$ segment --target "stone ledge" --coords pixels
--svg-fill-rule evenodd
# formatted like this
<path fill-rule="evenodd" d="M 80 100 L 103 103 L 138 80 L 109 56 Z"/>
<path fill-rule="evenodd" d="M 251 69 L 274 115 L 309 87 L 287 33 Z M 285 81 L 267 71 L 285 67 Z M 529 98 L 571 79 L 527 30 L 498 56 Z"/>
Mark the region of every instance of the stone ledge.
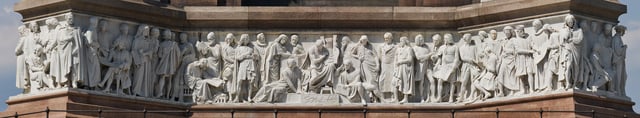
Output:
<path fill-rule="evenodd" d="M 506 21 L 529 16 L 544 17 L 553 13 L 592 14 L 589 16 L 617 23 L 617 17 L 626 12 L 626 6 L 619 3 L 599 0 L 500 0 L 454 7 L 411 7 L 397 6 L 347 7 L 341 6 L 337 7 L 321 6 L 292 6 L 286 7 L 242 6 L 225 7 L 215 6 L 187 6 L 180 8 L 169 6 L 159 6 L 131 0 L 117 1 L 75 0 L 60 0 L 43 2 L 39 0 L 23 0 L 14 7 L 15 11 L 20 13 L 26 21 L 44 17 L 68 11 L 94 14 L 105 17 L 114 17 L 126 20 L 173 28 L 286 28 L 400 28 L 405 29 L 424 28 L 447 29 L 457 29 L 461 27 L 471 28 L 498 21 Z"/>

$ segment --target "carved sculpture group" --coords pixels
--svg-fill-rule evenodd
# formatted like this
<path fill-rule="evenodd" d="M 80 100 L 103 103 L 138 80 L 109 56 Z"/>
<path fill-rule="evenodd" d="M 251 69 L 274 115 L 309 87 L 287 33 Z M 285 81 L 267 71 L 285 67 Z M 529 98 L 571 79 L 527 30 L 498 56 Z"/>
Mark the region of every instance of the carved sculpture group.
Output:
<path fill-rule="evenodd" d="M 302 94 L 338 94 L 345 103 L 406 103 L 417 100 L 424 103 L 452 102 L 467 103 L 501 97 L 574 89 L 593 91 L 603 90 L 619 96 L 626 96 L 624 89 L 626 78 L 625 62 L 626 46 L 622 41 L 626 28 L 620 25 L 605 24 L 600 28 L 601 22 L 583 20 L 578 24 L 572 15 L 566 17 L 563 27 L 553 28 L 539 20 L 533 20 L 532 25 L 535 32 L 525 33 L 525 25 L 507 26 L 502 30 L 506 37 L 498 39 L 497 30 L 479 31 L 475 37 L 468 33 L 463 34 L 459 42 L 455 43 L 452 34 L 436 34 L 432 36 L 433 43 L 426 43 L 423 35 L 416 35 L 413 45 L 408 37 L 402 36 L 396 42 L 391 32 L 383 34 L 384 43 L 378 46 L 370 43 L 367 35 L 363 35 L 355 42 L 347 36 L 340 38 L 319 38 L 312 46 L 305 49 L 300 42 L 299 36 L 282 34 L 269 43 L 264 34 L 260 32 L 252 43 L 248 34 L 237 35 L 230 33 L 224 37 L 224 43 L 220 43 L 213 31 L 207 34 L 206 39 L 192 43 L 188 41 L 188 35 L 141 24 L 137 26 L 135 34 L 129 34 L 129 25 L 124 23 L 119 27 L 120 31 L 107 31 L 108 21 L 91 16 L 87 29 L 74 25 L 73 14 L 65 14 L 66 22 L 59 22 L 55 17 L 45 20 L 47 30 L 41 30 L 37 23 L 30 22 L 18 28 L 21 35 L 20 41 L 15 51 L 18 59 L 16 85 L 27 93 L 34 93 L 59 88 L 77 88 L 100 91 L 108 93 L 181 101 L 192 101 L 199 104 L 226 103 L 277 102 L 289 93 Z M 105 36 L 106 32 L 120 32 L 112 40 Z M 191 96 L 192 100 L 184 100 L 185 96 Z"/>

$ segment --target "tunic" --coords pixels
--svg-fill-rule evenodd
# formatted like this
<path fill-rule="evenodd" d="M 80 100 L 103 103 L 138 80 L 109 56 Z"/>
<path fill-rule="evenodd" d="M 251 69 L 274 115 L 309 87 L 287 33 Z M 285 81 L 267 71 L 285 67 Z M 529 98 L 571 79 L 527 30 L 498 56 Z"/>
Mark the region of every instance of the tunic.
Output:
<path fill-rule="evenodd" d="M 414 88 L 415 88 L 414 83 L 414 58 L 413 53 L 414 53 L 412 48 L 408 46 L 404 46 L 406 47 L 402 47 L 398 48 L 398 52 L 396 52 L 397 56 L 396 57 L 396 63 L 401 63 L 400 65 L 396 65 L 394 74 L 394 78 L 395 78 L 401 82 L 402 83 L 397 83 L 401 89 L 399 90 L 404 94 L 413 94 Z M 404 62 L 404 61 L 408 61 L 409 62 Z"/>
<path fill-rule="evenodd" d="M 381 65 L 381 70 L 380 77 L 378 80 L 380 81 L 379 85 L 381 90 L 381 92 L 392 92 L 398 90 L 395 88 L 397 81 L 394 81 L 393 73 L 395 65 L 393 63 L 395 58 L 394 57 L 396 52 L 396 48 L 395 45 L 389 44 L 383 44 L 379 53 Z"/>

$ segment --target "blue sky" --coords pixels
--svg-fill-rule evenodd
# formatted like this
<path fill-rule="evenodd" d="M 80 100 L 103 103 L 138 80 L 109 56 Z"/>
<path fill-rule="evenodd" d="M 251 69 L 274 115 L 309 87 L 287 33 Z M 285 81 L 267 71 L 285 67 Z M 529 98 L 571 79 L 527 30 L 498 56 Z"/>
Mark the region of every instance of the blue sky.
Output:
<path fill-rule="evenodd" d="M 11 96 L 16 95 L 21 92 L 20 90 L 15 87 L 15 75 L 16 59 L 13 52 L 18 40 L 18 35 L 17 28 L 21 23 L 21 16 L 17 13 L 13 11 L 13 5 L 19 0 L 0 0 L 0 5 L 1 9 L 0 14 L 0 37 L 2 37 L 2 43 L 0 43 L 0 68 L 0 93 L 0 112 L 7 108 L 5 101 Z M 640 92 L 634 90 L 640 90 L 640 86 L 633 86 L 636 84 L 640 84 L 640 79 L 634 77 L 640 77 L 640 61 L 633 61 L 636 60 L 640 60 L 640 53 L 635 51 L 640 50 L 640 0 L 619 0 L 628 6 L 628 13 L 621 16 L 620 19 L 622 24 L 627 26 L 629 30 L 624 38 L 624 41 L 629 47 L 627 62 L 627 69 L 629 76 L 627 83 L 627 95 L 632 98 L 634 102 L 639 103 L 640 99 Z M 634 108 L 636 112 L 640 112 L 640 105 L 635 105 Z"/>

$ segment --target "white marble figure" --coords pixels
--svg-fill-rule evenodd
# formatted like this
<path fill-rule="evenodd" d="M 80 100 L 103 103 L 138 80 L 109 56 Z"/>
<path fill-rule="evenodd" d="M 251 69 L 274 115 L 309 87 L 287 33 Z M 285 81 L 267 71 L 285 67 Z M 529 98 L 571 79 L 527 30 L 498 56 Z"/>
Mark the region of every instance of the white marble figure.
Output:
<path fill-rule="evenodd" d="M 536 52 L 532 49 L 530 38 L 528 38 L 528 34 L 524 33 L 524 25 L 517 25 L 514 31 L 516 36 L 513 40 L 514 45 L 516 45 L 515 48 L 516 55 L 515 64 L 514 68 L 516 69 L 514 74 L 517 79 L 523 83 L 519 86 L 520 88 L 518 92 L 522 94 L 534 92 L 534 75 L 537 69 L 534 67 L 532 54 Z"/>
<path fill-rule="evenodd" d="M 429 69 L 427 74 L 431 76 L 426 77 L 429 81 L 429 96 L 427 102 L 440 102 L 442 97 L 442 88 L 440 89 L 437 88 L 442 87 L 442 80 L 439 79 L 435 77 L 436 72 L 438 71 L 440 67 L 440 63 L 442 63 L 441 53 L 444 48 L 444 42 L 441 35 L 440 34 L 436 34 L 432 36 L 433 44 L 433 49 L 432 47 L 433 52 L 429 54 L 431 60 L 430 62 L 433 66 L 434 67 Z"/>
<path fill-rule="evenodd" d="M 364 99 L 370 102 L 376 101 L 381 103 L 382 95 L 379 91 L 378 83 L 380 68 L 379 69 L 380 64 L 377 52 L 374 47 L 369 41 L 367 35 L 362 35 L 357 46 L 355 48 L 350 54 L 361 64 L 355 69 L 360 71 L 364 89 L 367 91 L 366 95 L 372 94 L 374 96 L 367 96 L 371 99 Z"/>
<path fill-rule="evenodd" d="M 513 40 L 516 37 L 513 30 L 513 27 L 509 26 L 505 26 L 503 30 L 506 37 L 500 41 L 501 47 L 502 47 L 500 55 L 500 63 L 498 75 L 497 80 L 499 92 L 498 96 L 512 95 L 520 89 L 521 81 L 515 78 L 515 68 L 516 50 L 516 46 Z"/>
<path fill-rule="evenodd" d="M 263 80 L 263 78 L 266 78 L 265 71 L 266 71 L 264 67 L 265 67 L 264 63 L 265 61 L 266 49 L 268 45 L 268 43 L 266 40 L 264 33 L 258 33 L 256 36 L 256 41 L 252 42 L 252 45 L 251 45 L 254 50 L 254 55 L 257 55 L 256 62 L 254 63 L 256 66 L 257 75 L 256 79 L 261 80 Z M 264 85 L 265 83 L 262 81 L 259 82 L 260 86 Z"/>
<path fill-rule="evenodd" d="M 98 38 L 100 32 L 98 27 L 99 19 L 96 17 L 91 17 L 89 20 L 90 25 L 83 35 L 84 35 L 85 39 L 80 42 L 78 46 L 84 48 L 80 48 L 82 52 L 80 56 L 82 59 L 80 63 L 82 63 L 80 69 L 81 74 L 78 79 L 85 79 L 83 85 L 89 89 L 93 90 L 97 89 L 95 87 L 99 84 L 101 80 L 101 76 L 100 53 L 100 49 L 103 48 L 99 43 Z"/>
<path fill-rule="evenodd" d="M 259 83 L 256 77 L 257 73 L 256 68 L 254 62 L 254 58 L 256 58 L 254 54 L 254 49 L 249 46 L 250 43 L 248 34 L 242 34 L 239 41 L 238 40 L 238 45 L 235 50 L 235 57 L 237 66 L 236 79 L 232 82 L 234 85 L 237 92 L 236 96 L 233 97 L 235 102 L 242 102 L 244 103 L 251 102 L 252 96 L 259 88 Z"/>
<path fill-rule="evenodd" d="M 32 54 L 26 53 L 25 54 L 26 50 L 30 50 L 29 49 L 25 47 L 31 47 L 30 44 L 26 44 L 32 39 L 28 39 L 31 38 L 27 36 L 30 31 L 29 30 L 25 25 L 22 25 L 18 27 L 18 31 L 20 36 L 19 40 L 14 52 L 17 58 L 16 61 L 17 66 L 16 67 L 16 86 L 17 88 L 25 90 L 24 92 L 28 92 L 28 89 L 30 85 L 29 82 L 29 73 L 28 66 L 26 62 L 29 56 L 32 56 Z"/>
<path fill-rule="evenodd" d="M 383 102 L 393 102 L 398 101 L 396 95 L 392 93 L 396 91 L 397 91 L 396 84 L 394 83 L 398 82 L 394 80 L 393 73 L 395 65 L 394 64 L 394 58 L 396 51 L 396 47 L 393 43 L 393 37 L 391 33 L 388 32 L 383 35 L 384 40 L 384 44 L 378 48 L 380 48 L 378 54 L 381 64 L 380 77 L 378 80 L 380 89 L 383 94 L 384 100 Z M 388 97 L 386 96 L 390 96 L 390 98 Z"/>
<path fill-rule="evenodd" d="M 235 50 L 237 46 L 237 42 L 236 38 L 233 33 L 228 33 L 224 39 L 226 43 L 225 45 L 222 45 L 221 50 L 223 66 L 222 68 L 221 77 L 225 82 L 227 85 L 226 84 L 226 89 L 228 92 L 230 100 L 230 102 L 239 102 L 237 101 L 231 101 L 233 100 L 237 100 L 237 99 L 233 97 L 236 97 L 237 91 L 235 80 L 237 68 L 236 65 L 236 52 Z"/>
<path fill-rule="evenodd" d="M 425 89 L 427 89 L 429 81 L 428 79 L 430 75 L 429 70 L 433 66 L 430 62 L 430 60 L 431 48 L 425 43 L 423 35 L 419 34 L 420 35 L 415 36 L 415 46 L 412 47 L 413 49 L 414 54 L 415 58 L 415 72 L 414 79 L 418 84 L 418 86 L 416 86 L 418 93 L 415 95 L 419 95 L 420 97 L 421 102 L 424 103 L 430 100 L 429 97 L 429 91 Z"/>
<path fill-rule="evenodd" d="M 172 32 L 167 29 L 163 31 L 162 36 L 163 41 L 160 44 L 158 49 L 157 54 L 159 58 L 158 62 L 156 65 L 155 71 L 158 76 L 155 92 L 155 98 L 164 98 L 166 99 L 174 97 L 171 93 L 172 89 L 173 75 L 177 72 L 180 65 L 180 59 L 182 58 L 179 46 L 179 44 L 173 40 L 172 36 Z"/>
<path fill-rule="evenodd" d="M 459 53 L 458 48 L 454 43 L 453 38 L 451 34 L 444 34 L 444 44 L 442 48 L 438 50 L 441 59 L 438 68 L 434 74 L 434 77 L 438 79 L 437 85 L 438 97 L 443 97 L 442 93 L 444 85 L 443 87 L 444 82 L 447 82 L 449 85 L 448 102 L 454 102 L 455 83 L 457 80 L 458 71 L 460 63 L 460 57 Z M 436 100 L 440 101 L 439 99 Z"/>
<path fill-rule="evenodd" d="M 214 32 L 209 32 L 206 37 L 206 41 L 196 43 L 196 47 L 198 51 L 198 53 L 201 55 L 200 58 L 206 58 L 209 65 L 207 65 L 213 69 L 218 73 L 220 69 L 222 64 L 221 63 L 221 52 L 220 46 L 216 40 Z"/>
<path fill-rule="evenodd" d="M 266 85 L 270 83 L 275 81 L 280 80 L 280 74 L 281 62 L 290 57 L 291 54 L 286 50 L 285 46 L 287 43 L 288 38 L 285 34 L 281 34 L 273 41 L 272 41 L 266 49 L 265 54 L 265 58 L 263 63 L 264 65 L 263 70 L 265 74 L 263 75 L 266 75 L 261 78 L 262 85 Z"/>
<path fill-rule="evenodd" d="M 49 59 L 51 60 L 50 73 L 55 79 L 57 88 L 64 87 L 69 87 L 71 83 L 70 78 L 71 80 L 72 63 L 73 65 L 72 55 L 75 43 L 75 39 L 80 38 L 75 36 L 79 31 L 72 26 L 73 22 L 73 16 L 70 14 L 65 15 L 65 16 L 67 23 L 56 23 L 55 31 L 50 31 L 50 36 L 52 36 L 48 43 L 48 46 L 51 50 Z M 57 20 L 53 21 L 57 22 Z"/>
<path fill-rule="evenodd" d="M 613 67 L 613 62 L 615 50 L 612 47 L 612 42 L 610 38 L 612 36 L 607 36 L 609 37 L 599 39 L 600 41 L 593 47 L 591 60 L 593 64 L 595 73 L 595 78 L 587 90 L 594 92 L 596 92 L 600 89 L 608 90 L 615 93 L 615 86 L 616 80 L 615 75 L 616 73 Z M 606 36 L 612 33 L 606 33 L 607 32 L 611 32 L 611 25 L 605 25 L 605 32 Z M 605 87 L 607 88 L 600 88 Z"/>
<path fill-rule="evenodd" d="M 471 87 L 470 89 L 472 79 L 475 79 L 480 74 L 480 70 L 478 66 L 478 61 L 476 57 L 476 45 L 472 43 L 471 34 L 468 33 L 463 35 L 462 39 L 460 41 L 462 42 L 458 49 L 461 65 L 459 69 L 459 76 L 456 83 L 459 83 L 459 85 L 457 84 L 454 86 L 460 86 L 455 88 L 459 88 L 457 96 L 458 96 L 456 101 L 460 102 L 465 101 L 468 99 L 471 92 Z"/>
<path fill-rule="evenodd" d="M 399 90 L 403 96 L 402 100 L 398 101 L 401 103 L 407 103 L 409 99 L 409 96 L 412 96 L 416 93 L 412 92 L 415 90 L 414 70 L 415 72 L 414 63 L 414 54 L 413 50 L 410 45 L 408 38 L 404 36 L 400 38 L 400 42 L 398 45 L 397 50 L 394 61 L 395 67 L 394 73 L 393 74 L 394 78 L 399 81 L 396 82 Z M 398 95 L 399 94 L 394 94 L 394 96 Z"/>
<path fill-rule="evenodd" d="M 326 40 L 332 40 L 329 38 L 325 39 L 317 40 L 314 46 L 310 48 L 309 52 L 308 52 L 311 64 L 309 68 L 310 72 L 310 79 L 305 81 L 304 83 L 306 90 L 311 93 L 320 93 L 321 87 L 328 87 L 332 77 L 334 77 L 334 72 L 336 68 L 333 61 L 330 60 L 331 53 L 329 49 L 325 47 Z"/>
<path fill-rule="evenodd" d="M 341 39 L 341 44 L 340 49 L 341 53 L 341 57 L 340 59 L 343 64 L 344 62 L 345 61 L 350 60 L 352 65 L 353 66 L 357 68 L 358 67 L 360 67 L 360 64 L 358 60 L 353 56 L 356 56 L 350 53 L 357 49 L 357 44 L 359 43 L 354 42 L 347 36 L 343 36 Z"/>
<path fill-rule="evenodd" d="M 262 103 L 263 102 L 267 102 L 272 103 L 280 101 L 286 98 L 284 98 L 287 93 L 302 93 L 296 89 L 300 85 L 295 84 L 299 82 L 297 82 L 297 78 L 299 78 L 301 73 L 300 72 L 296 67 L 296 61 L 291 59 L 285 59 L 287 60 L 282 60 L 286 63 L 287 67 L 283 68 L 282 67 L 281 74 L 278 80 L 274 81 L 265 85 L 260 88 L 253 99 L 254 102 Z"/>
<path fill-rule="evenodd" d="M 556 49 L 558 48 L 552 44 L 549 44 L 555 41 L 550 40 L 551 32 L 548 25 L 543 23 L 540 19 L 535 19 L 532 23 L 535 32 L 531 37 L 531 45 L 534 52 L 532 55 L 533 59 L 533 66 L 535 66 L 534 85 L 534 89 L 536 92 L 547 91 L 551 90 L 553 87 L 552 79 L 553 80 L 552 76 L 554 72 L 551 68 L 555 68 L 556 60 L 551 59 L 552 53 L 556 55 L 557 51 L 553 49 Z"/>
<path fill-rule="evenodd" d="M 293 58 L 296 62 L 299 65 L 295 65 L 301 69 L 305 69 L 308 68 L 309 64 L 309 62 L 307 62 L 308 58 L 308 55 L 303 46 L 299 41 L 300 40 L 298 35 L 291 35 L 291 39 L 290 43 L 292 47 L 291 54 L 291 58 Z"/>
<path fill-rule="evenodd" d="M 615 88 L 620 96 L 626 96 L 626 92 L 625 90 L 627 77 L 626 66 L 626 57 L 627 45 L 623 43 L 622 37 L 625 35 L 626 31 L 627 30 L 625 26 L 621 25 L 617 25 L 614 29 L 616 33 L 615 34 L 612 38 L 612 45 L 614 50 L 613 65 L 613 69 L 615 69 L 615 78 L 619 80 L 615 84 L 617 88 Z"/>
<path fill-rule="evenodd" d="M 195 61 L 188 65 L 185 77 L 187 80 L 186 82 L 189 88 L 193 89 L 192 98 L 194 103 L 201 104 L 224 103 L 228 101 L 227 96 L 224 92 L 225 81 L 219 78 L 219 74 L 218 70 L 213 68 L 209 66 L 209 59 L 204 58 L 197 61 Z"/>
<path fill-rule="evenodd" d="M 172 91 L 173 97 L 178 99 L 178 101 L 183 101 L 183 91 L 185 87 L 187 79 L 185 76 L 186 71 L 189 64 L 195 61 L 197 61 L 196 54 L 196 50 L 192 43 L 189 42 L 187 33 L 180 33 L 179 36 L 180 43 L 179 46 L 181 57 L 180 62 L 181 60 L 181 63 L 172 80 L 173 80 L 173 89 Z"/>
<path fill-rule="evenodd" d="M 46 60 L 44 52 L 42 46 L 38 45 L 35 45 L 33 51 L 33 55 L 28 57 L 28 59 L 26 60 L 29 70 L 30 93 L 37 93 L 41 91 L 44 91 L 51 88 L 54 88 L 54 82 L 51 78 L 50 75 L 46 74 L 45 71 L 48 67 L 50 63 L 48 60 Z"/>
<path fill-rule="evenodd" d="M 338 82 L 334 88 L 336 93 L 340 95 L 346 100 L 343 102 L 350 103 L 355 103 L 360 102 L 363 104 L 367 104 L 365 103 L 369 102 L 369 97 L 367 96 L 367 92 L 363 86 L 363 79 L 362 81 L 360 70 L 353 66 L 351 60 L 345 60 L 342 67 L 340 70 L 340 74 L 338 78 Z"/>
<path fill-rule="evenodd" d="M 150 27 L 146 25 L 140 25 L 138 28 L 133 40 L 131 54 L 133 58 L 133 79 L 132 77 L 133 83 L 133 91 L 134 95 L 148 97 L 153 93 L 153 89 L 149 90 L 149 86 L 153 86 L 152 84 L 148 84 L 149 79 L 154 79 L 154 74 L 152 66 L 153 64 L 151 59 L 153 58 L 153 48 L 151 42 L 150 31 Z"/>
<path fill-rule="evenodd" d="M 116 94 L 124 94 L 124 90 L 129 88 L 131 86 L 130 75 L 129 71 L 132 63 L 131 55 L 129 51 L 125 49 L 127 44 L 126 41 L 130 41 L 130 39 L 116 39 L 113 44 L 114 48 L 110 51 L 109 55 L 103 64 L 109 67 L 108 68 L 103 78 L 102 82 L 98 86 L 104 89 L 103 92 L 108 92 L 112 91 L 111 87 L 114 80 L 115 81 L 116 87 Z M 127 30 L 127 25 L 122 25 L 121 30 Z"/>

